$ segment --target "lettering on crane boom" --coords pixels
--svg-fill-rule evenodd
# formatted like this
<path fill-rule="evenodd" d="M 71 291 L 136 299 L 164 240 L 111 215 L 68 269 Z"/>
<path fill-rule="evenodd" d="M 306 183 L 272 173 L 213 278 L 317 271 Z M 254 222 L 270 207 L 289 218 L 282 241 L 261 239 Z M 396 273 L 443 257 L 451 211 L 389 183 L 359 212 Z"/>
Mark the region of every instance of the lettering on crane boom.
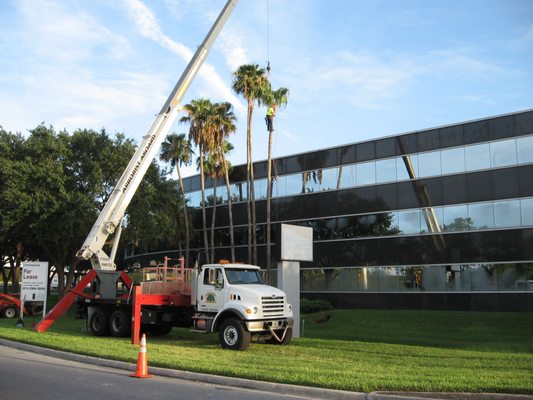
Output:
<path fill-rule="evenodd" d="M 125 193 L 130 183 L 134 177 L 141 163 L 145 157 L 155 139 L 156 135 L 152 134 L 149 141 L 141 154 L 140 159 L 136 162 L 135 166 L 130 174 L 123 187 L 122 192 Z"/>

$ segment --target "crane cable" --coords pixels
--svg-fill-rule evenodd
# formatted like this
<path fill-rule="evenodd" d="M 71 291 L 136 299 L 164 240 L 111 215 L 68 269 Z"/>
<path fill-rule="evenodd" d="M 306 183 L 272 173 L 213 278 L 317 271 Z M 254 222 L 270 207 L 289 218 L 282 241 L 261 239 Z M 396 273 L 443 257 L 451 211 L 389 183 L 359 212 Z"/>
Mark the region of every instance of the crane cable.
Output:
<path fill-rule="evenodd" d="M 268 74 L 269 74 L 271 70 L 270 63 L 270 39 L 269 28 L 270 24 L 269 23 L 269 0 L 267 0 L 267 14 L 266 12 L 267 18 L 267 63 L 266 70 Z"/>

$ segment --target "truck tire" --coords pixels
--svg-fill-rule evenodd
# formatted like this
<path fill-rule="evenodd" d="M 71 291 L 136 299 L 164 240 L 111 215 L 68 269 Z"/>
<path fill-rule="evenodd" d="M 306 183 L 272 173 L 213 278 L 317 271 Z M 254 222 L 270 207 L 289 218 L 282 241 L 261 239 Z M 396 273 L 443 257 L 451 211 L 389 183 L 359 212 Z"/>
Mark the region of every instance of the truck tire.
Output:
<path fill-rule="evenodd" d="M 109 329 L 111 336 L 116 337 L 126 337 L 130 335 L 131 331 L 131 318 L 128 312 L 123 310 L 115 310 L 111 315 L 109 319 Z"/>
<path fill-rule="evenodd" d="M 96 308 L 93 312 L 90 318 L 89 323 L 89 328 L 95 336 L 107 336 L 109 332 L 109 317 L 108 313 L 105 309 L 101 308 Z"/>
<path fill-rule="evenodd" d="M 233 318 L 228 318 L 223 321 L 219 329 L 219 340 L 221 347 L 228 349 L 235 350 L 246 350 L 250 342 L 251 336 L 250 332 L 245 329 L 241 322 Z"/>
<path fill-rule="evenodd" d="M 280 342 L 273 337 L 266 342 L 268 343 L 278 345 L 288 345 L 290 342 L 292 338 L 292 331 L 293 331 L 292 327 L 289 327 L 282 341 Z M 277 331 L 278 336 L 282 336 L 282 331 L 279 331 L 279 334 Z"/>
<path fill-rule="evenodd" d="M 18 310 L 16 306 L 14 305 L 8 305 L 2 309 L 2 316 L 9 319 L 12 319 L 18 316 Z"/>

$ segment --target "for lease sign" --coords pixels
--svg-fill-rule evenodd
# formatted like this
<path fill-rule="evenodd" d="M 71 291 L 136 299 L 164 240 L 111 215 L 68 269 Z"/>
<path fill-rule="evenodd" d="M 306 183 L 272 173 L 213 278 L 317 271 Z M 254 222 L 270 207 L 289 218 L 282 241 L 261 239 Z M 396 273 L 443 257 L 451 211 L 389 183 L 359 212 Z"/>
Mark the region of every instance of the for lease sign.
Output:
<path fill-rule="evenodd" d="M 48 262 L 24 262 L 22 266 L 21 298 L 21 300 L 30 301 L 46 301 L 48 272 Z"/>

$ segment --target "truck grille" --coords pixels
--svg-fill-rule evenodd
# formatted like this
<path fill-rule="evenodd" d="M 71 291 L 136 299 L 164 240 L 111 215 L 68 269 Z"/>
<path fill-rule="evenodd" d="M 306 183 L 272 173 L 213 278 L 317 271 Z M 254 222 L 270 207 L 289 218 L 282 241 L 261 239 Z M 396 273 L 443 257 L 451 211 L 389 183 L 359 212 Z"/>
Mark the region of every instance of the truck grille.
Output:
<path fill-rule="evenodd" d="M 266 317 L 281 317 L 284 315 L 285 303 L 285 297 L 281 296 L 276 297 L 262 297 L 262 305 L 263 315 Z"/>

